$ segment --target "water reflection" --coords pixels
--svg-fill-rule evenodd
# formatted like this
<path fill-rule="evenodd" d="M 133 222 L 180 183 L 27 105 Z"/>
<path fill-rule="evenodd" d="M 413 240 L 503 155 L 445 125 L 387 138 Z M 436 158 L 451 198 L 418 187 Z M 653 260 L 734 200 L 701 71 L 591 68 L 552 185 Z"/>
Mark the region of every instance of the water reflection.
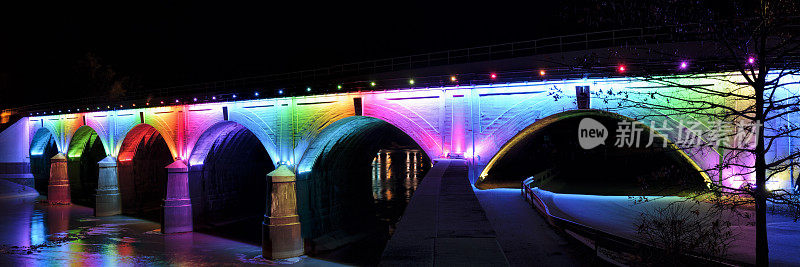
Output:
<path fill-rule="evenodd" d="M 262 264 L 276 265 L 272 262 L 258 258 L 262 247 L 199 233 L 188 233 L 165 235 L 159 233 L 160 224 L 125 216 L 93 217 L 93 209 L 77 205 L 48 205 L 41 202 L 41 198 L 32 198 L 0 199 L 0 213 L 4 217 L 0 222 L 0 266 L 92 266 L 139 265 L 148 266 L 177 265 L 181 266 Z M 333 263 L 305 257 L 301 262 L 311 265 L 329 265 Z"/>
<path fill-rule="evenodd" d="M 424 159 L 424 155 L 421 150 L 413 149 L 385 149 L 378 152 L 372 163 L 372 176 L 373 196 L 375 203 L 378 219 L 389 224 L 390 232 L 393 232 L 396 224 L 402 215 L 405 208 L 424 175 L 424 174 L 430 167 Z"/>

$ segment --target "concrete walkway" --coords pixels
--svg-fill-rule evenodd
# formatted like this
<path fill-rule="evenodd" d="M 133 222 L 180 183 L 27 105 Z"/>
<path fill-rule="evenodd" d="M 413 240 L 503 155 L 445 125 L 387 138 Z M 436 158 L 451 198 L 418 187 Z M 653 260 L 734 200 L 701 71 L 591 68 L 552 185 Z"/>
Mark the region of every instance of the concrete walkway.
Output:
<path fill-rule="evenodd" d="M 468 180 L 468 168 L 464 160 L 438 160 L 425 177 L 413 196 L 397 228 L 382 255 L 380 266 L 509 266 L 508 262 L 496 239 L 496 235 Z"/>

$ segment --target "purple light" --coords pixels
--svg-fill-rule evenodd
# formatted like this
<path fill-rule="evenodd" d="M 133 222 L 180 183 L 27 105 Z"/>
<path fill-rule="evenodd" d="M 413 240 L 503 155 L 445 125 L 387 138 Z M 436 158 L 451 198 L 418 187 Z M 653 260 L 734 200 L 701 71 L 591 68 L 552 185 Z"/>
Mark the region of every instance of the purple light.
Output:
<path fill-rule="evenodd" d="M 233 93 L 232 98 L 236 98 L 237 96 L 238 95 L 234 94 Z"/>
<path fill-rule="evenodd" d="M 749 65 L 750 64 L 754 64 L 755 62 L 755 58 L 753 57 L 749 57 L 747 61 Z"/>
<path fill-rule="evenodd" d="M 179 100 L 177 99 L 176 98 L 175 103 L 179 103 Z"/>
<path fill-rule="evenodd" d="M 684 70 L 688 68 L 688 62 L 684 61 L 683 60 L 680 64 L 680 69 L 684 69 Z"/>
<path fill-rule="evenodd" d="M 192 101 L 195 101 L 196 103 L 197 99 L 196 97 L 192 99 L 194 100 Z"/>
<path fill-rule="evenodd" d="M 212 100 L 216 100 L 216 96 L 212 96 Z"/>

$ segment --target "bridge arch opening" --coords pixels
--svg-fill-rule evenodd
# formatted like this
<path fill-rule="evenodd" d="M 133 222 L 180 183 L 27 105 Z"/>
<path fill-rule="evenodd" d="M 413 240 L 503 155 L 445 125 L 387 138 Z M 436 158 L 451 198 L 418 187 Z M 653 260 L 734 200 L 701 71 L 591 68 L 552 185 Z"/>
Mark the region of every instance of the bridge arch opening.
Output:
<path fill-rule="evenodd" d="M 50 170 L 50 159 L 54 156 L 59 153 L 56 141 L 55 136 L 48 128 L 39 128 L 34 135 L 30 147 L 30 163 L 31 172 L 34 177 L 34 184 L 35 188 L 40 194 L 45 195 L 47 194 L 47 187 L 49 182 Z"/>
<path fill-rule="evenodd" d="M 297 165 L 297 190 L 298 211 L 301 221 L 303 237 L 311 242 L 314 247 L 325 246 L 329 236 L 334 240 L 343 236 L 362 234 L 366 231 L 379 227 L 391 229 L 398 220 L 417 185 L 430 165 L 430 160 L 423 150 L 407 133 L 387 122 L 377 118 L 362 116 L 350 116 L 336 121 L 322 130 L 315 140 L 313 140 Z M 385 236 L 372 236 L 373 240 L 388 239 L 388 231 Z M 380 250 L 383 245 L 374 244 L 370 246 Z"/>
<path fill-rule="evenodd" d="M 118 158 L 118 179 L 122 208 L 122 213 L 154 221 L 160 221 L 163 213 L 163 200 L 166 194 L 167 176 L 166 166 L 174 162 L 171 152 L 163 136 L 152 126 L 145 124 L 139 124 L 130 130 L 122 142 Z"/>
<path fill-rule="evenodd" d="M 270 184 L 267 180 L 266 174 L 275 169 L 270 155 L 255 134 L 242 125 L 234 122 L 227 121 L 213 125 L 200 136 L 189 158 L 189 191 L 192 203 L 193 225 L 196 231 L 206 232 L 225 236 L 260 245 L 263 217 L 269 205 Z"/>
<path fill-rule="evenodd" d="M 70 182 L 70 193 L 72 202 L 78 204 L 94 208 L 96 199 L 95 196 L 98 184 L 99 172 L 98 162 L 107 156 L 107 152 L 103 144 L 96 131 L 92 128 L 88 126 L 81 126 L 75 133 L 69 143 L 67 154 L 67 163 L 68 175 Z"/>
<path fill-rule="evenodd" d="M 616 146 L 617 123 L 622 121 L 633 122 L 633 119 L 614 113 L 598 110 L 572 110 L 551 115 L 535 122 L 524 129 L 506 143 L 483 170 L 475 186 L 482 189 L 499 188 L 519 188 L 522 180 L 532 176 L 536 181 L 534 185 L 546 190 L 558 193 L 567 193 L 601 195 L 684 195 L 706 188 L 706 179 L 695 162 L 680 150 L 670 145 L 670 141 L 658 133 L 653 136 L 653 141 L 650 145 L 650 128 L 643 124 L 640 138 L 630 146 Z M 581 148 L 579 141 L 579 124 L 585 117 L 601 123 L 606 128 L 605 139 L 600 146 L 589 149 Z"/>

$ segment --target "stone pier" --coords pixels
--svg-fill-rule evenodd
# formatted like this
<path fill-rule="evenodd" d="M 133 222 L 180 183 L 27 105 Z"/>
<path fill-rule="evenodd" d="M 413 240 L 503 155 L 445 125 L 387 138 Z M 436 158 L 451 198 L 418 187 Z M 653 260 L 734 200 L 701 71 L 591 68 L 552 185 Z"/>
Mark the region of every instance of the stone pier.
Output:
<path fill-rule="evenodd" d="M 164 202 L 164 214 L 162 224 L 162 232 L 167 234 L 171 233 L 190 232 L 193 230 L 193 222 L 190 198 L 188 184 L 188 167 L 180 159 L 167 166 L 168 176 L 166 196 Z"/>
<path fill-rule="evenodd" d="M 71 204 L 69 182 L 67 168 L 67 159 L 63 153 L 58 153 L 50 159 L 50 174 L 48 188 L 48 195 L 47 202 L 54 204 Z"/>
<path fill-rule="evenodd" d="M 272 191 L 270 195 L 271 199 L 270 213 L 265 215 L 264 221 L 262 225 L 262 254 L 264 258 L 273 259 L 280 259 L 300 256 L 304 254 L 304 245 L 301 233 L 301 226 L 297 212 L 296 191 L 295 187 L 296 179 L 295 175 L 286 165 L 281 165 L 275 170 L 267 174 L 268 180 L 271 184 Z"/>
<path fill-rule="evenodd" d="M 117 160 L 113 157 L 109 156 L 98 162 L 99 170 L 98 186 L 97 190 L 96 199 L 95 216 L 109 216 L 121 214 L 121 201 L 118 184 L 117 165 Z"/>

